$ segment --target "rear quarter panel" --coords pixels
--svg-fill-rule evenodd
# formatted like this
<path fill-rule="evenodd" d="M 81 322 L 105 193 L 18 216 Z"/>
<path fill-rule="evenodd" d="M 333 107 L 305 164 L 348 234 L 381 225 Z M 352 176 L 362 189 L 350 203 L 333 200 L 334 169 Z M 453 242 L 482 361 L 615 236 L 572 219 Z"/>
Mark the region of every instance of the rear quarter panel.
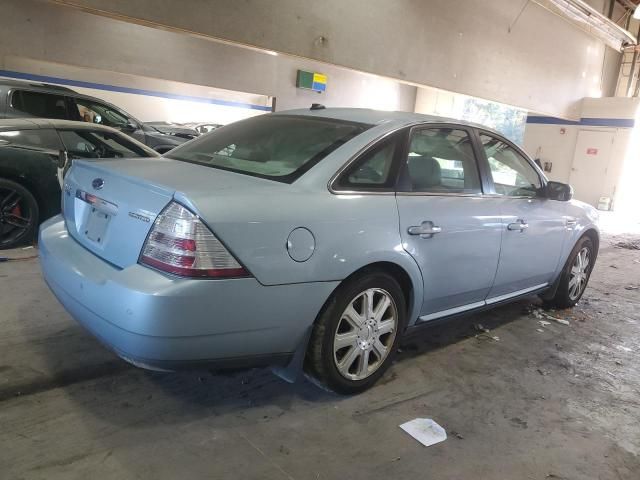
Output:
<path fill-rule="evenodd" d="M 395 195 L 335 194 L 328 191 L 328 181 L 347 161 L 368 145 L 390 132 L 403 127 L 405 123 L 392 121 L 376 125 L 335 151 L 316 165 L 291 185 L 272 182 L 272 187 L 245 189 L 221 189 L 214 194 L 182 195 L 179 188 L 175 199 L 190 207 L 201 216 L 216 235 L 254 276 L 261 284 L 272 285 L 310 282 L 341 281 L 368 265 L 379 262 L 390 262 L 402 268 L 411 280 L 413 292 L 410 306 L 409 323 L 417 318 L 423 297 L 423 280 L 419 269 L 413 258 L 403 249 L 399 232 L 399 220 Z M 297 262 L 290 257 L 287 250 L 287 237 L 298 226 L 311 231 L 315 241 L 315 251 L 307 261 Z"/>
<path fill-rule="evenodd" d="M 265 191 L 248 192 L 244 194 L 219 194 L 212 200 L 205 198 L 192 198 L 190 204 L 216 235 L 257 279 L 261 284 L 272 285 L 312 282 L 340 281 L 362 268 L 375 262 L 391 262 L 405 270 L 412 282 L 414 303 L 422 302 L 422 278 L 414 260 L 402 247 L 399 233 L 398 214 L 394 195 L 334 195 L 328 191 L 298 190 L 291 186 L 285 194 L 281 188 L 276 195 L 265 195 Z M 287 248 L 288 235 L 297 227 L 304 227 L 311 232 L 315 240 L 315 251 L 307 261 L 297 262 L 290 257 Z M 177 195 L 177 200 L 188 202 Z"/>

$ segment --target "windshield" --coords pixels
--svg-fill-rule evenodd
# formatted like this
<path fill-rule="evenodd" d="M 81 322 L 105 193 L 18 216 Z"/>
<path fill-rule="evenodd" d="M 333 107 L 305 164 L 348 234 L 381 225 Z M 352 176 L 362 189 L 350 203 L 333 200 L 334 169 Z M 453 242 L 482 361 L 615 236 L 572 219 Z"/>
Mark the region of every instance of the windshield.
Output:
<path fill-rule="evenodd" d="M 87 122 L 100 124 L 116 128 L 121 128 L 126 127 L 129 123 L 129 119 L 123 114 L 110 107 L 110 106 L 82 98 L 77 98 L 75 99 L 80 117 L 83 121 Z"/>
<path fill-rule="evenodd" d="M 368 125 L 331 119 L 299 116 L 271 115 L 262 115 L 228 125 L 170 151 L 166 156 L 170 158 L 289 183 L 293 181 L 334 150 L 367 129 Z"/>

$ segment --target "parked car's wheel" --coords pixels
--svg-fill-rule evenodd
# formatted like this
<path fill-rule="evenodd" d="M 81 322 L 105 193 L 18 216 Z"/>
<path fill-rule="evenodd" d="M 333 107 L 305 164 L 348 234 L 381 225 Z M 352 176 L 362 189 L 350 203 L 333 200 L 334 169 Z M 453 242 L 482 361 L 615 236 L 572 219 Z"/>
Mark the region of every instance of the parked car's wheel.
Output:
<path fill-rule="evenodd" d="M 583 236 L 576 244 L 570 255 L 563 271 L 557 291 L 555 295 L 547 304 L 550 306 L 558 308 L 569 308 L 575 306 L 578 302 L 583 294 L 589 280 L 591 272 L 595 262 L 595 258 L 596 254 L 593 242 L 589 237 Z"/>
<path fill-rule="evenodd" d="M 33 240 L 35 231 L 38 224 L 39 212 L 37 203 L 33 195 L 25 188 L 21 185 L 13 181 L 0 178 L 0 249 L 12 248 L 25 242 Z"/>
<path fill-rule="evenodd" d="M 360 392 L 370 387 L 383 375 L 395 356 L 400 335 L 404 328 L 406 320 L 406 308 L 404 295 L 397 281 L 390 275 L 380 272 L 371 272 L 350 280 L 339 288 L 325 307 L 314 327 L 307 355 L 307 369 L 321 382 L 333 391 L 344 394 L 352 394 Z"/>

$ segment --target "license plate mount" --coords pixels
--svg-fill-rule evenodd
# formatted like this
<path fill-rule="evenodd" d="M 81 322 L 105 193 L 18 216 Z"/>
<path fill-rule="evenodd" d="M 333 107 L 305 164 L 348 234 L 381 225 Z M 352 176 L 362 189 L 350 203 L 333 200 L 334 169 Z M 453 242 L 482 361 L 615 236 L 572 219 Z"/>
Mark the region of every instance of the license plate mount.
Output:
<path fill-rule="evenodd" d="M 88 239 L 99 244 L 103 242 L 105 233 L 111 217 L 108 214 L 96 209 L 92 207 L 89 212 L 85 228 L 85 234 Z"/>

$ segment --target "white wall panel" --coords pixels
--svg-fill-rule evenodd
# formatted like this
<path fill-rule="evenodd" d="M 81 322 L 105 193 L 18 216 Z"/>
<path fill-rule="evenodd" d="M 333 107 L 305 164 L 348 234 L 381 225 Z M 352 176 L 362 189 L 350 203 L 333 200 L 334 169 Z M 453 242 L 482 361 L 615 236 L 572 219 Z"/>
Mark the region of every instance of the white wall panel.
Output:
<path fill-rule="evenodd" d="M 525 131 L 524 144 L 524 149 L 534 158 L 538 157 L 543 162 L 552 162 L 552 168 L 551 172 L 546 172 L 547 177 L 552 180 L 567 183 L 569 179 L 575 149 L 578 130 L 578 126 L 568 125 L 549 125 L 527 124 Z"/>
<path fill-rule="evenodd" d="M 550 115 L 572 118 L 578 114 L 579 102 L 584 96 L 599 96 L 602 90 L 602 66 L 606 47 L 593 37 L 533 2 L 529 2 L 519 17 L 524 1 L 504 0 L 326 0 L 321 2 L 310 0 L 246 0 L 241 2 L 230 0 L 185 0 L 178 2 L 111 0 L 59 0 L 63 4 L 76 5 L 99 13 L 191 32 L 321 61 L 504 103 Z M 593 0 L 595 7 L 602 10 L 601 0 Z"/>
<path fill-rule="evenodd" d="M 66 68 L 81 67 L 82 79 L 93 78 L 107 78 L 105 72 L 130 75 L 129 81 L 134 82 L 136 78 L 163 80 L 277 97 L 277 109 L 308 107 L 315 101 L 330 106 L 369 107 L 410 111 L 414 108 L 416 87 L 393 80 L 305 59 L 253 50 L 196 37 L 133 24 L 94 15 L 36 0 L 3 0 L 0 18 L 0 68 L 5 69 L 19 60 L 62 65 Z M 297 68 L 326 73 L 329 78 L 327 92 L 321 94 L 295 88 Z M 42 69 L 37 72 L 27 72 L 48 74 Z"/>

